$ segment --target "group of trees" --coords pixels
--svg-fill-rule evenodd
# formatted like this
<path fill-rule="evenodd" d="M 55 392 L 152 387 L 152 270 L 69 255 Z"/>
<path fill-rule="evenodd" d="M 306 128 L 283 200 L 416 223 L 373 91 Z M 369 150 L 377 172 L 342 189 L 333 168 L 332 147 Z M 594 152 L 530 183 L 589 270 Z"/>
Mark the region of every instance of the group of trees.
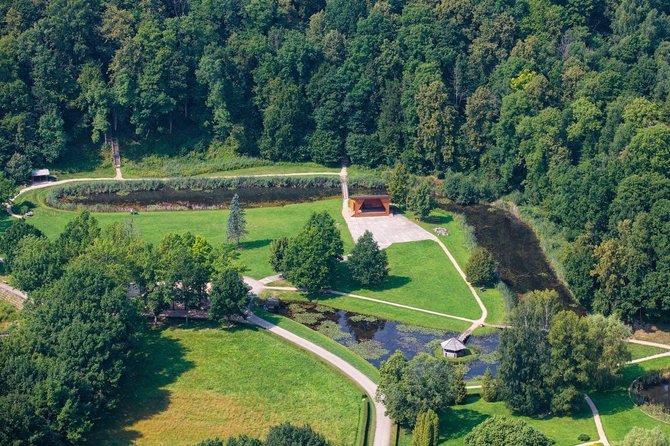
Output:
<path fill-rule="evenodd" d="M 444 358 L 438 357 L 425 353 L 420 353 L 410 360 L 406 359 L 402 352 L 397 351 L 383 362 L 380 371 L 380 379 L 376 397 L 385 405 L 387 415 L 400 425 L 407 428 L 414 428 L 418 421 L 420 428 L 416 436 L 423 436 L 427 432 L 431 432 L 431 425 L 435 423 L 431 418 L 430 412 L 439 413 L 451 405 L 463 403 L 466 392 L 462 374 L 449 362 Z"/>
<path fill-rule="evenodd" d="M 569 413 L 575 410 L 581 401 L 581 391 L 591 388 L 605 389 L 613 386 L 621 368 L 631 356 L 626 343 L 631 334 L 631 329 L 614 317 L 605 317 L 599 314 L 581 317 L 571 311 L 560 311 L 557 294 L 553 291 L 534 291 L 525 296 L 513 311 L 510 321 L 511 327 L 501 333 L 499 352 L 501 361 L 496 382 L 490 387 L 490 378 L 487 378 L 487 393 L 505 401 L 514 412 L 529 415 L 547 413 Z"/>
<path fill-rule="evenodd" d="M 0 251 L 5 253 L 7 265 L 17 286 L 30 292 L 30 301 L 26 303 L 21 322 L 13 333 L 0 344 L 0 444 L 70 444 L 79 442 L 102 413 L 116 406 L 120 384 L 143 327 L 139 317 L 142 312 L 158 314 L 170 305 L 181 304 L 185 308 L 210 305 L 211 317 L 219 320 L 244 313 L 249 298 L 248 289 L 240 276 L 241 267 L 237 261 L 238 254 L 234 246 L 213 247 L 201 237 L 190 234 L 167 234 L 155 248 L 141 240 L 131 222 L 117 223 L 101 229 L 90 214 L 84 212 L 69 223 L 58 239 L 51 241 L 23 220 L 16 220 L 0 238 Z M 132 283 L 140 292 L 130 293 Z M 206 293 L 209 281 L 213 287 Z"/>
<path fill-rule="evenodd" d="M 670 3 L 658 0 L 584 1 L 524 0 L 461 0 L 450 3 L 418 0 L 318 0 L 305 4 L 264 0 L 157 0 L 120 2 L 105 0 L 78 2 L 16 0 L 0 4 L 0 35 L 0 191 L 11 190 L 11 181 L 25 179 L 31 167 L 65 157 L 69 148 L 87 138 L 99 143 L 103 134 L 113 131 L 150 140 L 194 131 L 228 152 L 261 156 L 274 160 L 311 160 L 331 164 L 347 158 L 356 164 L 391 167 L 399 161 L 410 173 L 444 175 L 447 195 L 462 201 L 496 198 L 507 192 L 520 191 L 522 202 L 543 207 L 550 218 L 567 230 L 572 245 L 565 252 L 566 276 L 579 300 L 589 308 L 630 319 L 636 316 L 656 317 L 670 312 L 668 256 L 670 101 Z"/>

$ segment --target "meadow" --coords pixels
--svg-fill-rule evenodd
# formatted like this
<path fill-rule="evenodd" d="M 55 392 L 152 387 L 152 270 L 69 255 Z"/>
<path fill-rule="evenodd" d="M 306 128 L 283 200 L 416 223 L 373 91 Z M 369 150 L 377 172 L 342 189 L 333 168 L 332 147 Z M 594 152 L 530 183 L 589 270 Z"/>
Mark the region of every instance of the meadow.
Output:
<path fill-rule="evenodd" d="M 271 426 L 288 421 L 298 425 L 309 424 L 336 445 L 352 445 L 356 439 L 362 391 L 341 374 L 308 353 L 287 343 L 264 330 L 248 327 L 221 329 L 206 323 L 192 323 L 188 328 L 181 326 L 150 330 L 142 342 L 138 362 L 133 368 L 135 375 L 130 377 L 125 384 L 120 406 L 100 421 L 89 439 L 90 444 L 110 445 L 175 445 L 192 444 L 207 438 L 241 435 L 263 438 Z"/>

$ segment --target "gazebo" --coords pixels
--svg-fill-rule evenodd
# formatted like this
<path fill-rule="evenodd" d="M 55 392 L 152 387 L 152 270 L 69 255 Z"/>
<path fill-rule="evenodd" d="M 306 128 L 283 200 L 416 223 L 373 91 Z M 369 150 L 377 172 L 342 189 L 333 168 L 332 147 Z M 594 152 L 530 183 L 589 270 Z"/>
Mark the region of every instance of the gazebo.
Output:
<path fill-rule="evenodd" d="M 441 343 L 442 350 L 445 357 L 450 358 L 456 358 L 465 354 L 467 350 L 466 346 L 462 342 L 456 338 L 453 337 Z"/>
<path fill-rule="evenodd" d="M 31 174 L 31 178 L 33 182 L 44 182 L 49 180 L 49 177 L 50 173 L 49 169 L 39 169 L 35 170 L 32 170 Z"/>
<path fill-rule="evenodd" d="M 388 216 L 390 213 L 390 195 L 360 195 L 358 196 L 353 196 L 349 197 L 349 208 L 350 216 L 355 217 L 380 216 Z"/>

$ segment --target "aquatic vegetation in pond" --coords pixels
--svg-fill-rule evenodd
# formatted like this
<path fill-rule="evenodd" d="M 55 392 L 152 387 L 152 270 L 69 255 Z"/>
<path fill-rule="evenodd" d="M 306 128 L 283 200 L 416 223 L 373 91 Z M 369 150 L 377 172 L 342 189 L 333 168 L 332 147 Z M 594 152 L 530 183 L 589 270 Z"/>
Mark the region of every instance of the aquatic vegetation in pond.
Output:
<path fill-rule="evenodd" d="M 288 305 L 284 304 L 280 307 L 280 313 L 321 333 L 355 352 L 377 367 L 395 351 L 400 349 L 409 359 L 421 352 L 440 354 L 440 343 L 450 337 L 457 336 L 457 333 L 409 325 L 365 315 L 339 310 L 308 302 L 295 302 Z M 463 366 L 466 371 L 465 378 L 469 380 L 484 374 L 487 367 L 495 374 L 499 360 L 496 351 L 498 344 L 498 333 L 480 336 L 471 336 L 467 344 L 473 354 L 453 361 Z"/>

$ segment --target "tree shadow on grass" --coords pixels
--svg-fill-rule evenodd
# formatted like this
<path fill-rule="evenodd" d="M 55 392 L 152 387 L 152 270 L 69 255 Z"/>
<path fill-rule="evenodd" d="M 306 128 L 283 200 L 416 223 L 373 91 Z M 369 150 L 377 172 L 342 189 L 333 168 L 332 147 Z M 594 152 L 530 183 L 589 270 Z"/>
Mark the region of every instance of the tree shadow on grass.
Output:
<path fill-rule="evenodd" d="M 431 215 L 425 219 L 425 222 L 430 224 L 441 225 L 446 225 L 454 220 L 452 216 L 450 215 Z"/>
<path fill-rule="evenodd" d="M 241 242 L 240 246 L 241 246 L 242 249 L 247 250 L 262 248 L 268 246 L 273 241 L 270 239 L 261 239 L 259 240 L 254 240 Z"/>
<path fill-rule="evenodd" d="M 463 437 L 488 418 L 489 415 L 470 409 L 460 408 L 457 411 L 451 408 L 441 414 L 439 421 L 440 441 L 447 441 L 453 439 L 458 439 Z M 473 403 L 481 398 L 477 395 L 469 395 L 466 399 L 465 404 Z"/>
<path fill-rule="evenodd" d="M 411 282 L 411 278 L 406 276 L 394 275 L 389 275 L 380 285 L 364 287 L 355 281 L 352 277 L 346 262 L 342 262 L 338 265 L 337 276 L 337 280 L 332 289 L 343 292 L 352 293 L 365 289 L 377 292 L 381 292 L 399 288 L 401 288 Z"/>
<path fill-rule="evenodd" d="M 148 419 L 166 410 L 170 404 L 170 392 L 163 388 L 176 381 L 178 377 L 194 367 L 194 363 L 185 359 L 186 349 L 176 340 L 161 336 L 162 329 L 150 329 L 143 335 L 137 356 L 129 364 L 128 373 L 121 383 L 121 393 L 118 406 L 100 419 L 88 437 L 88 445 L 130 445 L 142 435 L 138 432 L 128 428 L 139 421 Z"/>

